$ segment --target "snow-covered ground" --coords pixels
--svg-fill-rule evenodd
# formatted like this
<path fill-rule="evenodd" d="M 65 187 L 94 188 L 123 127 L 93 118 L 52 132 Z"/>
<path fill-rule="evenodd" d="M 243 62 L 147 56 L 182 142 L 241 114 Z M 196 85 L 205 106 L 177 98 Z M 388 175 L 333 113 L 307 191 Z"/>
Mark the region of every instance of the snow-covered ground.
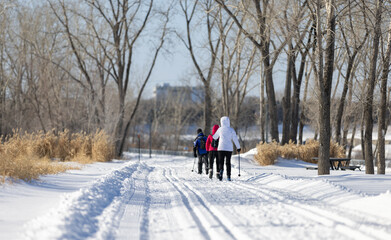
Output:
<path fill-rule="evenodd" d="M 388 168 L 386 175 L 366 175 L 364 171 L 333 171 L 327 176 L 317 176 L 317 171 L 305 169 L 312 164 L 299 161 L 279 159 L 275 166 L 261 167 L 254 163 L 251 151 L 241 155 L 240 178 L 239 171 L 238 156 L 233 156 L 232 182 L 225 181 L 225 175 L 222 182 L 192 172 L 194 158 L 158 155 L 151 158 L 147 155 L 142 156 L 139 162 L 138 154 L 127 154 L 128 161 L 114 161 L 110 163 L 97 163 L 89 165 L 80 170 L 74 170 L 61 174 L 42 177 L 40 181 L 29 183 L 17 183 L 0 186 L 0 239 L 391 239 L 391 172 Z"/>

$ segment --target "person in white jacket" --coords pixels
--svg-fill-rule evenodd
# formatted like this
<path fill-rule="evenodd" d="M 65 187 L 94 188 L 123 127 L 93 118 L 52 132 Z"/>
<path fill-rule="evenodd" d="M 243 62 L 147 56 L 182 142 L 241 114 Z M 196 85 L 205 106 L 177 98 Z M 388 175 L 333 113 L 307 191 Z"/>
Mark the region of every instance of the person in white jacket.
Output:
<path fill-rule="evenodd" d="M 234 129 L 230 127 L 230 121 L 227 116 L 223 116 L 220 121 L 221 121 L 221 127 L 217 130 L 213 136 L 215 140 L 219 139 L 218 149 L 218 153 L 220 165 L 219 170 L 220 168 L 219 179 L 221 182 L 223 175 L 224 160 L 226 162 L 227 180 L 231 182 L 231 158 L 233 150 L 233 143 L 235 144 L 238 152 L 240 152 L 240 146 L 238 138 Z"/>

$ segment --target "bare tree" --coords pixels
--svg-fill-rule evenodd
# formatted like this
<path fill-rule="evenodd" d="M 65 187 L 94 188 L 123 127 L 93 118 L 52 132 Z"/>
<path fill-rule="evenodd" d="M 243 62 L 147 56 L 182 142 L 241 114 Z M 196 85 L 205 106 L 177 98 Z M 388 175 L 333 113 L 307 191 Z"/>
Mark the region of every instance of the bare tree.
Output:
<path fill-rule="evenodd" d="M 49 74 L 56 68 L 48 61 L 46 59 L 54 57 L 55 49 L 57 46 L 56 42 L 58 37 L 57 28 L 55 24 L 53 24 L 56 20 L 54 16 L 50 12 L 47 6 L 41 6 L 43 7 L 33 9 L 24 7 L 18 10 L 18 22 L 19 32 L 18 36 L 20 41 L 25 45 L 25 52 L 24 50 L 25 60 L 23 63 L 25 69 L 23 78 L 25 79 L 24 88 L 26 89 L 24 97 L 26 99 L 24 104 L 28 106 L 34 115 L 34 117 L 30 119 L 30 123 L 37 121 L 37 125 L 33 124 L 28 128 L 33 129 L 40 129 L 45 132 L 50 129 L 50 125 L 48 119 L 46 103 L 47 103 L 49 99 L 51 89 L 49 87 L 48 89 L 50 78 Z M 44 27 L 47 31 L 40 31 Z M 56 84 L 61 85 L 61 81 Z"/>
<path fill-rule="evenodd" d="M 312 65 L 311 67 L 308 71 L 308 68 L 309 64 L 307 64 L 304 76 L 305 76 L 305 81 L 303 97 L 302 101 L 300 103 L 300 112 L 299 129 L 299 133 L 298 140 L 299 144 L 302 144 L 303 142 L 303 135 L 304 127 L 306 123 L 306 115 L 304 106 L 307 104 L 308 88 L 310 78 L 312 71 Z"/>
<path fill-rule="evenodd" d="M 220 53 L 218 58 L 219 66 L 218 71 L 221 82 L 223 113 L 226 116 L 230 116 L 232 120 L 231 123 L 234 128 L 238 128 L 239 116 L 241 112 L 241 107 L 248 92 L 251 77 L 253 76 L 254 70 L 254 64 L 256 52 L 256 47 L 250 43 L 250 45 L 246 44 L 248 40 L 243 34 L 243 32 L 235 26 L 233 20 L 228 16 L 224 17 L 224 12 L 219 6 L 219 14 L 218 27 L 220 35 L 219 37 L 221 42 Z M 245 21 L 246 15 L 241 20 L 242 24 Z"/>
<path fill-rule="evenodd" d="M 293 142 L 297 143 L 297 137 L 299 137 L 299 141 L 302 144 L 302 135 L 303 127 L 300 127 L 299 124 L 301 116 L 299 118 L 300 106 L 301 87 L 303 80 L 303 78 L 308 75 L 305 88 L 304 90 L 304 94 L 307 94 L 309 74 L 305 70 L 308 65 L 307 62 L 307 57 L 313 43 L 313 34 L 314 22 L 312 22 L 312 27 L 311 25 L 308 32 L 307 43 L 302 45 L 302 39 L 298 37 L 298 43 L 297 43 L 301 58 L 300 61 L 299 71 L 297 73 L 295 65 L 292 70 L 293 84 L 292 109 L 292 120 L 290 132 L 289 137 Z M 303 98 L 304 102 L 306 99 L 304 96 Z M 299 127 L 299 136 L 297 132 Z M 304 113 L 304 111 L 301 112 Z"/>
<path fill-rule="evenodd" d="M 335 34 L 335 21 L 336 23 L 335 9 L 336 5 L 334 0 L 328 0 L 323 3 L 321 0 L 317 0 L 315 4 L 316 10 L 316 28 L 318 63 L 319 67 L 316 71 L 318 80 L 319 92 L 319 139 L 320 145 L 319 149 L 318 172 L 319 175 L 330 174 L 330 169 L 329 159 L 330 153 L 330 100 L 333 76 L 334 58 Z M 327 23 L 326 30 L 325 49 L 323 49 L 323 38 L 321 9 L 324 5 L 327 13 L 326 21 Z"/>
<path fill-rule="evenodd" d="M 216 16 L 211 15 L 215 14 L 212 10 L 212 0 L 199 1 L 195 0 L 193 4 L 190 4 L 188 0 L 181 0 L 180 5 L 185 17 L 186 25 L 186 37 L 181 37 L 179 33 L 178 35 L 189 52 L 198 76 L 204 87 L 204 133 L 209 134 L 211 128 L 212 116 L 212 98 L 211 81 L 212 81 L 217 57 L 217 53 L 221 43 L 221 38 L 213 39 L 213 29 L 217 20 Z M 199 8 L 201 8 L 206 15 L 205 20 L 206 25 L 204 30 L 207 32 L 207 49 L 209 57 L 208 63 L 205 67 L 206 69 L 204 72 L 199 55 L 195 49 L 194 43 L 194 37 L 192 37 L 193 27 L 193 20 Z"/>
<path fill-rule="evenodd" d="M 7 39 L 6 35 L 8 23 L 10 20 L 8 17 L 8 13 L 9 5 L 4 3 L 5 2 L 0 2 L 0 135 L 3 135 L 5 132 L 5 122 L 6 102 L 5 98 L 6 94 L 7 82 L 6 63 L 7 59 L 6 58 L 6 47 Z"/>
<path fill-rule="evenodd" d="M 115 125 L 114 136 L 117 156 L 121 156 L 127 137 L 131 122 L 135 115 L 143 92 L 150 77 L 160 51 L 163 46 L 167 32 L 167 23 L 169 19 L 169 10 L 161 10 L 154 11 L 154 1 L 131 1 L 127 0 L 123 1 L 107 1 L 85 0 L 81 3 L 90 8 L 89 12 L 84 11 L 75 15 L 82 17 L 86 26 L 90 26 L 89 39 L 98 45 L 93 46 L 89 45 L 83 45 L 80 37 L 71 31 L 69 21 L 70 21 L 64 0 L 58 0 L 63 14 L 61 16 L 50 1 L 50 3 L 59 20 L 64 26 L 72 51 L 93 98 L 96 94 L 90 70 L 88 72 L 85 55 L 92 58 L 101 80 L 101 84 L 105 84 L 107 78 L 105 72 L 116 83 L 118 92 L 118 114 L 117 121 Z M 152 15 L 154 15 L 154 19 L 162 19 L 161 32 L 146 74 L 138 91 L 135 102 L 130 109 L 126 110 L 126 98 L 129 86 L 135 84 L 136 80 L 131 69 L 133 65 L 135 52 L 138 46 L 137 44 L 142 38 L 142 33 L 146 31 L 147 25 L 152 22 Z M 99 26 L 106 26 L 107 30 L 103 32 L 100 31 Z M 167 9 L 171 9 L 171 4 L 169 4 Z M 130 112 L 127 118 L 126 112 Z M 96 51 L 90 51 L 91 48 Z"/>
<path fill-rule="evenodd" d="M 387 47 L 386 51 L 383 57 L 383 69 L 381 79 L 381 83 L 380 92 L 381 98 L 378 113 L 378 156 L 379 156 L 377 164 L 377 174 L 385 174 L 385 136 L 387 128 L 387 122 L 386 118 L 387 110 L 387 83 L 388 79 L 391 53 L 391 20 L 390 22 L 388 32 Z"/>
<path fill-rule="evenodd" d="M 67 39 L 77 64 L 77 66 L 82 77 L 76 76 L 70 71 L 67 72 L 71 78 L 75 80 L 87 93 L 90 99 L 89 102 L 87 99 L 88 104 L 93 106 L 91 108 L 87 108 L 87 110 L 91 109 L 93 118 L 93 122 L 99 127 L 100 117 L 96 104 L 98 96 L 94 80 L 92 68 L 96 68 L 96 66 L 89 64 L 89 60 L 88 58 L 89 52 L 85 50 L 90 47 L 91 42 L 84 41 L 81 37 L 90 34 L 81 32 L 78 26 L 82 24 L 82 22 L 78 20 L 77 16 L 82 16 L 86 14 L 84 9 L 79 11 L 79 10 L 75 8 L 80 6 L 74 6 L 63 0 L 57 0 L 58 5 L 49 0 L 49 4 L 58 21 L 60 22 L 64 29 L 64 33 Z M 101 63 L 97 64 L 98 68 L 101 64 Z M 82 20 L 85 20 L 85 16 Z M 92 129 L 88 129 L 89 132 Z"/>
<path fill-rule="evenodd" d="M 364 32 L 364 37 L 358 34 L 356 28 L 359 28 L 353 24 L 356 23 L 361 24 L 357 20 L 358 16 L 353 16 L 352 10 L 354 12 L 353 2 L 349 0 L 348 7 L 348 19 L 346 20 L 346 24 L 339 24 L 342 26 L 340 28 L 347 55 L 348 61 L 346 72 L 344 77 L 345 79 L 343 87 L 342 95 L 341 95 L 337 111 L 337 115 L 335 119 L 335 141 L 341 145 L 341 129 L 343 113 L 344 113 L 346 97 L 351 79 L 352 74 L 354 70 L 354 66 L 357 54 L 360 52 L 368 37 L 369 33 L 367 27 Z M 364 13 L 363 17 L 366 22 L 366 17 Z M 347 30 L 349 34 L 347 37 Z M 366 26 L 366 24 L 363 25 Z M 353 41 L 353 43 L 350 42 Z"/>
<path fill-rule="evenodd" d="M 184 131 L 185 126 L 189 124 L 192 119 L 196 116 L 197 112 L 191 108 L 194 103 L 191 103 L 188 98 L 190 94 L 191 88 L 184 87 L 183 91 L 174 95 L 174 96 L 168 98 L 167 105 L 171 106 L 170 107 L 170 111 L 166 114 L 165 119 L 166 119 L 165 123 L 170 126 L 170 131 L 167 135 L 174 139 L 169 139 L 170 147 L 177 151 L 182 149 L 179 149 L 180 143 L 180 139 L 181 135 Z"/>
<path fill-rule="evenodd" d="M 370 68 L 369 72 L 367 89 L 365 94 L 364 111 L 364 117 L 365 131 L 364 140 L 365 158 L 366 174 L 374 174 L 373 154 L 372 145 L 373 118 L 372 116 L 373 112 L 373 99 L 374 91 L 376 80 L 376 75 L 377 63 L 379 51 L 379 45 L 381 33 L 381 25 L 383 6 L 383 0 L 377 0 L 375 18 L 374 28 L 373 43 L 373 49 L 371 58 L 370 63 Z"/>
<path fill-rule="evenodd" d="M 281 21 L 278 21 L 282 34 L 288 42 L 288 49 L 286 50 L 287 60 L 286 82 L 285 83 L 284 96 L 282 100 L 283 114 L 283 126 L 281 144 L 285 144 L 292 140 L 296 142 L 297 135 L 298 117 L 300 97 L 300 89 L 303 76 L 307 52 L 308 54 L 309 46 L 304 45 L 303 40 L 311 25 L 312 21 L 310 17 L 307 21 L 303 20 L 309 18 L 304 16 L 307 11 L 307 1 L 302 2 L 292 1 L 286 1 L 283 12 L 283 16 Z M 296 67 L 296 60 L 299 50 L 301 53 L 301 58 L 299 74 L 297 76 Z M 309 36 L 307 45 L 311 44 L 311 34 Z M 293 36 L 296 36 L 297 45 L 294 45 Z M 304 53 L 300 48 L 305 48 Z M 293 95 L 292 92 L 292 82 L 293 84 Z M 301 25 L 305 26 L 301 29 Z"/>
<path fill-rule="evenodd" d="M 260 78 L 260 119 L 259 119 L 261 135 L 261 140 L 262 142 L 266 142 L 267 137 L 266 135 L 268 134 L 265 128 L 267 127 L 265 126 L 267 114 L 265 107 L 266 109 L 265 96 L 265 81 L 264 72 L 262 68 L 262 63 L 260 63 L 260 73 L 261 71 Z"/>
<path fill-rule="evenodd" d="M 134 104 L 129 117 L 126 123 L 125 128 L 122 134 L 122 138 L 119 145 L 119 149 L 117 151 L 118 155 L 122 154 L 126 140 L 129 134 L 130 125 L 132 121 L 136 114 L 141 98 L 143 92 L 145 87 L 149 80 L 157 60 L 160 52 L 165 42 L 167 34 L 168 34 L 169 30 L 167 26 L 170 18 L 170 12 L 172 7 L 173 6 L 169 5 L 168 9 L 160 13 L 163 19 L 163 25 L 161 29 L 161 33 L 158 39 L 158 44 L 156 48 L 146 76 L 145 76 L 140 89 L 139 90 L 137 95 L 135 104 Z M 133 50 L 133 45 L 137 38 L 131 41 L 127 38 L 124 39 L 128 41 L 128 46 L 132 46 L 130 48 L 131 53 Z M 131 64 L 128 63 L 128 68 L 126 74 L 129 78 L 129 73 Z M 127 86 L 128 79 L 125 82 L 125 86 Z M 124 29 L 128 29 L 130 27 L 129 25 Z M 141 34 L 142 29 L 138 32 Z M 153 2 L 151 0 L 151 8 Z M 128 60 L 131 62 L 131 58 Z M 132 55 L 130 53 L 130 58 Z M 147 20 L 147 18 L 144 19 Z"/>
<path fill-rule="evenodd" d="M 290 40 L 286 39 L 278 47 L 272 39 L 271 30 L 275 29 L 270 26 L 273 16 L 278 15 L 275 11 L 273 3 L 266 1 L 253 0 L 251 5 L 249 2 L 240 2 L 236 5 L 232 4 L 235 8 L 239 9 L 244 13 L 248 12 L 252 14 L 255 11 L 252 18 L 255 22 L 251 26 L 257 26 L 257 30 L 254 34 L 250 29 L 246 29 L 244 25 L 242 25 L 236 14 L 230 10 L 229 6 L 232 6 L 221 0 L 215 0 L 227 13 L 234 21 L 235 23 L 243 33 L 257 48 L 261 53 L 266 86 L 267 97 L 268 97 L 269 112 L 271 127 L 270 131 L 272 140 L 279 141 L 277 107 L 273 79 L 273 68 L 281 52 Z M 274 47 L 274 51 L 270 50 L 272 45 Z"/>

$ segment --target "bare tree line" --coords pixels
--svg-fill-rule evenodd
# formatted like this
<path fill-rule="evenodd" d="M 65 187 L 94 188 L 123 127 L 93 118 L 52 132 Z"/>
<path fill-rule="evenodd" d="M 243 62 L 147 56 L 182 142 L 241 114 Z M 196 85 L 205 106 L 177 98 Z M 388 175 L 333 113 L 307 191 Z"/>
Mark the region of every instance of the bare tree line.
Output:
<path fill-rule="evenodd" d="M 308 124 L 315 130 L 320 142 L 318 174 L 329 174 L 329 155 L 330 139 L 351 148 L 355 135 L 361 133 L 367 174 L 374 174 L 373 158 L 377 159 L 378 174 L 385 174 L 385 135 L 390 121 L 388 76 L 390 66 L 391 32 L 390 3 L 382 0 L 275 0 L 215 0 L 139 1 L 59 0 L 25 1 L 9 0 L 0 2 L 0 134 L 8 134 L 15 128 L 48 131 L 68 128 L 74 131 L 82 130 L 90 132 L 102 127 L 112 134 L 116 144 L 116 154 L 120 156 L 130 135 L 134 134 L 134 128 L 141 120 L 149 124 L 152 134 L 168 131 L 168 125 L 176 126 L 176 130 L 169 130 L 172 144 L 179 146 L 181 131 L 196 118 L 207 133 L 222 114 L 231 117 L 233 127 L 238 128 L 244 125 L 245 114 L 250 114 L 246 108 L 246 97 L 255 84 L 260 86 L 259 112 L 260 140 L 265 141 L 269 133 L 272 140 L 284 144 L 290 141 L 303 143 L 303 127 Z M 204 93 L 203 105 L 184 106 L 183 99 L 171 99 L 169 104 L 143 102 L 142 97 L 157 61 L 174 46 L 167 43 L 174 42 L 184 45 L 195 72 L 190 78 L 203 85 Z M 282 120 L 278 117 L 276 82 L 282 68 L 285 79 L 282 101 Z M 377 150 L 372 149 L 373 127 L 378 124 Z M 140 56 L 140 48 L 150 49 L 148 56 Z M 270 132 L 266 132 L 266 114 L 269 118 Z M 282 124 L 282 132 L 277 128 L 280 120 Z"/>
<path fill-rule="evenodd" d="M 117 155 L 121 155 L 124 148 L 125 140 L 129 134 L 130 125 L 133 120 L 146 85 L 149 80 L 156 62 L 169 32 L 167 25 L 171 15 L 171 5 L 158 3 L 154 1 L 97 1 L 48 0 L 27 2 L 19 1 L 6 1 L 2 7 L 2 39 L 1 43 L 2 55 L 1 63 L 2 97 L 3 108 L 9 108 L 2 111 L 2 134 L 9 132 L 11 128 L 38 129 L 45 131 L 68 128 L 74 130 L 94 131 L 98 128 L 104 128 L 113 133 Z M 147 59 L 142 72 L 135 72 L 138 55 L 142 40 L 149 43 L 150 55 L 142 57 Z M 39 127 L 33 122 L 26 119 L 27 117 L 39 122 Z"/>
<path fill-rule="evenodd" d="M 304 122 L 300 120 L 296 111 L 297 102 L 300 101 L 301 83 L 304 75 L 313 74 L 305 79 L 311 81 L 313 92 L 310 100 L 315 102 L 318 109 L 310 108 L 301 105 L 301 118 L 310 119 L 319 136 L 320 146 L 318 174 L 329 174 L 329 167 L 328 163 L 330 142 L 332 138 L 340 144 L 347 145 L 347 131 L 353 125 L 354 133 L 357 123 L 361 125 L 363 142 L 364 156 L 366 163 L 366 173 L 374 174 L 372 147 L 374 118 L 378 119 L 379 126 L 378 147 L 382 146 L 378 156 L 378 173 L 384 174 L 384 138 L 387 124 L 383 123 L 389 117 L 387 97 L 387 81 L 389 70 L 388 50 L 388 25 L 390 21 L 389 3 L 381 1 L 360 1 L 356 0 L 346 1 L 319 0 L 313 1 L 225 1 L 215 0 L 232 18 L 237 25 L 259 50 L 263 64 L 261 79 L 265 80 L 267 100 L 271 122 L 278 123 L 274 110 L 275 94 L 273 90 L 273 57 L 286 59 L 287 63 L 285 90 L 282 102 L 284 110 L 283 128 L 281 143 L 285 145 L 289 140 L 297 142 L 297 121 Z M 252 15 L 252 24 L 245 25 L 238 20 L 242 13 Z M 271 126 L 271 135 L 274 140 L 279 141 L 278 133 L 275 126 Z M 352 116 L 349 109 L 357 104 L 364 106 Z M 379 90 L 380 79 L 382 79 L 381 91 L 382 101 L 378 98 L 374 98 L 374 93 Z M 342 94 L 336 94 L 339 88 L 343 89 Z M 379 106 L 379 111 L 374 111 L 375 104 Z M 346 79 L 343 84 L 339 83 L 342 78 Z M 291 92 L 291 85 L 294 90 L 293 99 Z M 285 55 L 281 58 L 281 51 L 285 51 Z M 305 68 L 312 71 L 304 73 Z M 378 57 L 381 49 L 382 57 Z M 336 133 L 332 137 L 333 129 Z M 343 138 L 340 137 L 343 129 Z M 308 92 L 303 92 L 306 97 Z"/>

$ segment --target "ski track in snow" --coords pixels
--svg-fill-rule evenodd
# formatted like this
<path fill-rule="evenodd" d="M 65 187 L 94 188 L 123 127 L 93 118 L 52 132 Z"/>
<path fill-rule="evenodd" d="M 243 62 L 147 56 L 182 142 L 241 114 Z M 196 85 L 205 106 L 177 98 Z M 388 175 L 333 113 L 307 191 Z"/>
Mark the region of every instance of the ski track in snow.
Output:
<path fill-rule="evenodd" d="M 194 239 L 391 239 L 391 218 L 381 218 L 350 208 L 343 207 L 341 201 L 360 199 L 366 196 L 320 178 L 290 178 L 279 174 L 265 173 L 254 175 L 249 174 L 244 170 L 241 178 L 237 178 L 230 182 L 216 180 L 215 175 L 211 181 L 205 174 L 201 176 L 189 171 L 193 163 L 189 158 L 168 156 L 150 159 L 134 160 L 125 163 L 123 167 L 108 174 L 76 192 L 64 195 L 57 208 L 51 210 L 45 215 L 31 221 L 25 226 L 24 239 Z"/>

